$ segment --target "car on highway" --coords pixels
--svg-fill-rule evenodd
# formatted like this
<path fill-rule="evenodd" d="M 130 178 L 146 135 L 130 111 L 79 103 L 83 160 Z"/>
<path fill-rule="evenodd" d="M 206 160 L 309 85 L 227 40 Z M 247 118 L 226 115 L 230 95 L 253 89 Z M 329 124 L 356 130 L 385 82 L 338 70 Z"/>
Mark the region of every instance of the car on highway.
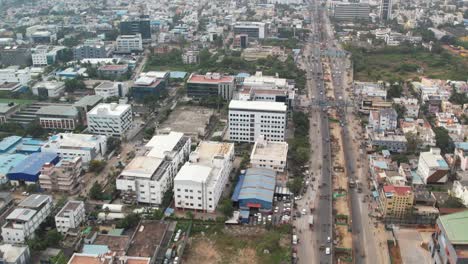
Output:
<path fill-rule="evenodd" d="M 329 247 L 328 246 L 325 250 L 325 254 L 328 255 L 330 255 L 331 251 Z"/>
<path fill-rule="evenodd" d="M 305 209 L 306 208 L 302 209 L 301 213 L 303 214 L 301 215 L 306 215 L 307 214 L 307 210 Z"/>
<path fill-rule="evenodd" d="M 327 243 L 330 243 L 331 242 L 331 238 L 329 237 L 327 237 Z"/>

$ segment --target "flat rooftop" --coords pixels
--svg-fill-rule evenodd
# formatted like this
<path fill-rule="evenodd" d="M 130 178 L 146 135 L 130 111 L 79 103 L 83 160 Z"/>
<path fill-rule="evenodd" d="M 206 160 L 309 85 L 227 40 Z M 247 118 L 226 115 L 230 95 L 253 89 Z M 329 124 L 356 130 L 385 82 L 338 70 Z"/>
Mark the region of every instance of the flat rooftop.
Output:
<path fill-rule="evenodd" d="M 120 175 L 128 177 L 128 176 L 142 178 L 151 178 L 164 160 L 159 158 L 153 157 L 144 156 L 140 156 L 134 158 L 125 168 Z"/>
<path fill-rule="evenodd" d="M 194 75 L 191 75 L 187 82 L 192 83 L 219 83 L 232 82 L 234 81 L 234 77 L 230 76 L 221 76 L 223 75 L 218 76 L 214 76 L 212 75 L 211 77 L 206 75 L 198 75 L 192 74 Z"/>
<path fill-rule="evenodd" d="M 68 264 L 105 264 L 120 263 L 119 258 L 119 257 L 116 258 L 112 260 L 112 257 L 110 256 L 102 258 L 98 256 L 94 255 L 85 254 L 79 253 L 74 253 L 70 260 L 69 260 Z M 149 264 L 150 262 L 150 258 L 136 257 L 125 257 L 125 264 Z"/>
<path fill-rule="evenodd" d="M 251 159 L 277 160 L 286 160 L 287 158 L 288 147 L 288 143 L 284 142 L 268 142 L 264 141 L 266 142 L 256 142 L 252 151 L 251 155 Z"/>
<path fill-rule="evenodd" d="M 98 116 L 103 114 L 106 115 L 120 115 L 132 108 L 131 107 L 131 105 L 127 104 L 112 104 L 101 103 L 88 112 L 89 115 L 96 115 Z"/>
<path fill-rule="evenodd" d="M 230 104 L 229 105 L 229 110 L 250 111 L 254 111 L 275 112 L 286 113 L 287 109 L 287 106 L 283 103 L 279 102 L 257 101 L 249 101 L 235 100 L 231 100 Z"/>
<path fill-rule="evenodd" d="M 81 205 L 84 204 L 82 201 L 78 201 L 70 200 L 72 201 L 68 201 L 66 204 L 59 212 L 56 216 L 59 217 L 63 217 L 65 216 L 65 212 L 74 211 Z"/>
<path fill-rule="evenodd" d="M 23 246 L 10 244 L 1 244 L 0 247 L 0 251 L 2 254 L 2 260 L 6 262 L 7 263 L 15 263 L 18 259 L 18 257 L 22 255 L 24 251 L 28 249 L 28 247 L 27 246 Z"/>
<path fill-rule="evenodd" d="M 147 156 L 159 158 L 164 158 L 166 152 L 174 151 L 177 145 L 183 138 L 185 134 L 178 132 L 172 132 L 172 131 L 168 134 L 162 134 L 153 136 L 149 142 L 144 146 L 150 151 Z"/>
<path fill-rule="evenodd" d="M 128 236 L 117 236 L 101 234 L 98 234 L 93 244 L 98 245 L 107 245 L 111 251 L 115 252 L 118 256 L 123 256 L 125 255 L 125 251 L 127 247 L 130 242 L 130 237 Z"/>
<path fill-rule="evenodd" d="M 159 246 L 169 225 L 167 223 L 156 221 L 150 221 L 146 220 L 141 221 L 134 235 L 133 239 L 129 248 L 126 255 L 133 256 L 148 257 L 152 257 L 155 253 Z"/>
<path fill-rule="evenodd" d="M 78 111 L 74 106 L 68 105 L 50 105 L 48 106 L 44 106 L 39 109 L 36 113 L 36 115 L 41 116 L 39 115 L 50 116 L 56 116 L 71 117 L 75 117 L 78 115 Z"/>
<path fill-rule="evenodd" d="M 24 199 L 18 206 L 18 207 L 31 208 L 37 208 L 41 206 L 41 205 L 49 200 L 52 200 L 52 197 L 48 195 L 38 194 L 32 194 Z"/>
<path fill-rule="evenodd" d="M 59 133 L 61 134 L 54 135 L 50 137 L 48 142 L 44 145 L 45 148 L 49 147 L 49 143 L 50 144 L 60 143 L 60 147 L 77 148 L 90 148 L 95 147 L 96 143 L 100 142 L 105 140 L 105 136 L 99 135 L 81 134 L 67 133 Z"/>

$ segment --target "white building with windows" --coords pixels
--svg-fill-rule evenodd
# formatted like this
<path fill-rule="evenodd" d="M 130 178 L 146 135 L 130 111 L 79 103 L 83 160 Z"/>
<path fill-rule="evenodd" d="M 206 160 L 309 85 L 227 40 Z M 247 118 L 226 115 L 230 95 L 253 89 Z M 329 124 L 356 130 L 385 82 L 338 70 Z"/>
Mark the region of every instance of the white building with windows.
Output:
<path fill-rule="evenodd" d="M 134 35 L 121 35 L 117 37 L 116 42 L 116 52 L 121 53 L 126 53 L 139 52 L 143 50 L 143 44 L 141 34 L 136 34 Z"/>
<path fill-rule="evenodd" d="M 282 142 L 285 140 L 287 123 L 287 106 L 283 103 L 279 102 L 257 101 L 251 101 L 231 100 L 229 107 L 229 140 L 237 142 L 246 142 L 253 143 L 262 134 L 268 142 Z"/>
<path fill-rule="evenodd" d="M 131 105 L 127 104 L 122 104 L 112 103 L 108 104 L 102 103 L 95 107 L 87 113 L 88 129 L 91 133 L 95 134 L 118 137 L 123 137 L 127 131 L 131 128 L 133 122 L 133 118 Z"/>
<path fill-rule="evenodd" d="M 65 205 L 59 212 L 55 217 L 55 222 L 58 232 L 65 234 L 71 229 L 74 229 L 80 226 L 80 225 L 85 219 L 85 211 L 84 202 L 80 201 L 70 200 Z"/>
<path fill-rule="evenodd" d="M 123 201 L 126 203 L 135 203 L 133 202 L 156 204 L 161 204 L 166 191 L 172 188 L 174 179 L 179 169 L 188 159 L 191 143 L 191 139 L 182 133 L 176 132 L 171 132 L 168 134 L 154 136 L 146 145 L 147 152 L 145 156 L 137 157 L 130 162 L 116 180 L 116 188 L 122 192 Z"/>
<path fill-rule="evenodd" d="M 99 160 L 103 158 L 107 150 L 107 137 L 102 135 L 79 134 L 69 133 L 60 133 L 50 137 L 47 143 L 42 146 L 41 149 L 42 152 L 52 152 L 56 153 L 63 159 L 72 159 L 76 157 L 81 157 L 84 165 L 88 164 L 92 160 Z"/>
<path fill-rule="evenodd" d="M 430 150 L 426 152 L 421 152 L 419 158 L 418 162 L 417 173 L 422 179 L 426 184 L 431 183 L 441 183 L 447 181 L 447 175 L 449 171 L 449 167 L 445 159 L 441 156 L 441 152 L 439 148 L 430 148 Z"/>
<path fill-rule="evenodd" d="M 0 83 L 5 83 L 3 82 L 12 83 L 19 83 L 24 86 L 28 85 L 28 84 L 31 80 L 31 73 L 29 68 L 21 69 L 20 70 L 18 66 L 11 66 L 9 67 L 4 69 L 0 69 Z"/>
<path fill-rule="evenodd" d="M 284 172 L 285 170 L 287 161 L 288 143 L 284 142 L 269 142 L 263 138 L 265 136 L 260 136 L 255 143 L 250 157 L 250 161 L 253 168 L 266 168 L 274 170 L 278 172 Z"/>
<path fill-rule="evenodd" d="M 190 154 L 189 161 L 185 163 L 178 173 L 174 180 L 174 189 L 175 207 L 181 208 L 211 212 L 215 210 L 224 189 L 227 183 L 232 168 L 234 157 L 234 144 L 230 143 L 207 141 L 202 141 L 195 150 Z"/>
<path fill-rule="evenodd" d="M 122 82 L 109 82 L 105 81 L 107 82 L 103 82 L 96 87 L 94 88 L 95 94 L 100 96 L 106 99 L 110 97 L 123 97 L 127 95 L 128 91 L 128 87 L 126 83 Z"/>
<path fill-rule="evenodd" d="M 25 243 L 26 239 L 34 237 L 34 232 L 50 213 L 52 208 L 52 196 L 39 194 L 33 194 L 24 199 L 6 218 L 6 222 L 2 227 L 2 236 L 4 241 L 8 243 Z"/>

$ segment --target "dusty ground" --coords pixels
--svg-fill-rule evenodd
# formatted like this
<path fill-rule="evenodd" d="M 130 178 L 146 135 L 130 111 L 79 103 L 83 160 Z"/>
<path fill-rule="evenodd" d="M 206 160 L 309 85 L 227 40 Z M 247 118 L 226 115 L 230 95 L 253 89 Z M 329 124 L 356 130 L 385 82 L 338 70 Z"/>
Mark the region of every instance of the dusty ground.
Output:
<path fill-rule="evenodd" d="M 427 234 L 429 233 L 420 233 L 418 230 L 410 228 L 400 228 L 395 231 L 397 240 L 400 247 L 400 251 L 401 257 L 404 263 L 407 264 L 430 263 L 431 258 L 430 256 L 430 252 L 425 249 L 421 247 L 421 243 L 425 241 L 424 237 L 426 237 L 427 243 L 430 238 L 430 233 L 428 239 Z"/>
<path fill-rule="evenodd" d="M 190 242 L 187 252 L 189 252 L 184 259 L 184 263 L 190 264 L 207 263 L 217 263 L 221 261 L 221 255 L 217 250 L 213 242 L 206 238 L 198 238 L 200 239 L 195 239 Z"/>
<path fill-rule="evenodd" d="M 338 225 L 337 224 L 336 229 L 340 235 L 340 241 L 338 247 L 347 248 L 352 248 L 352 237 L 348 231 L 348 227 L 346 226 Z"/>
<path fill-rule="evenodd" d="M 395 245 L 391 246 L 389 244 L 389 250 L 392 261 L 393 264 L 403 264 L 402 258 L 401 256 L 399 247 Z"/>

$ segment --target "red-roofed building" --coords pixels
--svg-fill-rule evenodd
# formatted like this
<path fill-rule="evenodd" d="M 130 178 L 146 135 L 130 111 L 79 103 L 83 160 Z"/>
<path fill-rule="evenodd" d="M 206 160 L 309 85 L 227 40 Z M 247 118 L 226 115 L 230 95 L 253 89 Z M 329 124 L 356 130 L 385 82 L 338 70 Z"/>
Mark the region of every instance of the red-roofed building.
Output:
<path fill-rule="evenodd" d="M 410 212 L 414 202 L 414 194 L 411 186 L 402 186 L 386 185 L 382 188 L 380 197 L 381 209 L 382 213 L 384 217 L 388 216 L 402 218 L 408 213 Z"/>
<path fill-rule="evenodd" d="M 119 78 L 125 75 L 129 71 L 128 69 L 128 65 L 126 64 L 110 64 L 108 65 L 104 65 L 98 68 L 98 73 L 100 77 L 109 78 Z"/>
<path fill-rule="evenodd" d="M 211 97 L 215 97 L 219 96 L 228 101 L 232 99 L 233 93 L 235 86 L 235 80 L 233 76 L 224 76 L 219 73 L 208 73 L 204 75 L 191 74 L 187 82 L 187 96 L 196 98 Z"/>

